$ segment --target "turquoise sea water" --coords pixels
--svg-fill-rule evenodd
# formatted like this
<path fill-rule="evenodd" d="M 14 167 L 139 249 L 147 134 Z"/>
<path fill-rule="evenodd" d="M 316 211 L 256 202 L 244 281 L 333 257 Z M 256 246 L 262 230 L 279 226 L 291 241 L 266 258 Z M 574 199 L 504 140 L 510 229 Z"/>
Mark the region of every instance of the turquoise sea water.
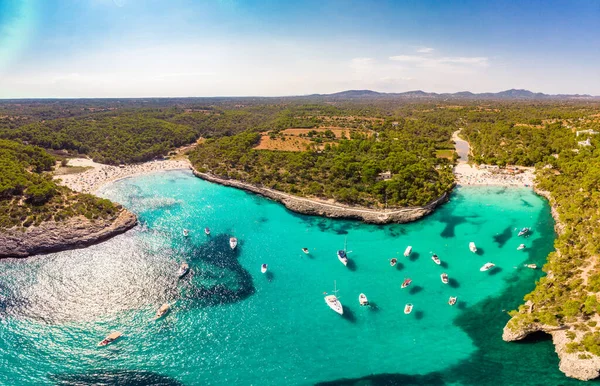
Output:
<path fill-rule="evenodd" d="M 280 205 L 251 194 L 198 180 L 185 170 L 124 179 L 102 190 L 101 195 L 120 202 L 139 215 L 142 226 L 96 246 L 26 259 L 0 261 L 0 384 L 28 385 L 47 384 L 113 384 L 308 385 L 326 381 L 335 384 L 573 384 L 557 370 L 558 360 L 548 339 L 510 344 L 501 341 L 502 327 L 509 318 L 505 311 L 515 308 L 542 272 L 522 267 L 526 263 L 543 264 L 554 239 L 553 224 L 547 204 L 528 189 L 458 187 L 450 201 L 430 216 L 416 223 L 378 226 L 292 214 Z M 324 302 L 324 292 L 331 293 L 335 280 L 345 316 L 336 315 Z M 101 349 L 96 344 L 112 330 L 122 330 L 124 338 Z M 152 321 L 155 311 L 164 302 L 172 303 L 172 311 L 162 320 Z M 345 268 L 335 255 L 347 243 L 351 263 Z M 182 260 L 190 263 L 191 273 L 180 281 L 175 274 Z M 515 229 L 526 226 L 534 228 L 529 238 L 518 238 Z M 479 268 L 488 261 L 496 263 L 498 269 L 480 273 Z M 363 291 L 373 306 L 359 307 L 358 296 Z M 230 250 L 227 239 L 234 234 L 240 241 L 237 250 Z M 429 257 L 435 251 L 445 264 L 437 267 Z M 475 241 L 481 252 L 475 255 L 468 250 L 468 242 Z M 400 283 L 409 276 L 413 281 L 410 287 L 401 290 Z M 402 313 L 405 303 L 415 304 L 411 315 Z M 414 247 L 410 258 L 401 256 L 407 244 Z M 439 278 L 442 272 L 448 273 L 451 282 L 445 286 Z M 458 296 L 458 304 L 451 308 L 447 303 L 449 296 Z M 262 262 L 270 265 L 267 275 L 260 272 Z M 388 265 L 391 257 L 400 259 L 396 268 Z M 515 250 L 522 241 L 528 246 L 524 252 Z M 188 239 L 182 236 L 183 227 L 191 230 Z M 213 231 L 209 237 L 203 233 L 206 225 Z M 309 247 L 310 255 L 302 254 L 301 247 Z"/>

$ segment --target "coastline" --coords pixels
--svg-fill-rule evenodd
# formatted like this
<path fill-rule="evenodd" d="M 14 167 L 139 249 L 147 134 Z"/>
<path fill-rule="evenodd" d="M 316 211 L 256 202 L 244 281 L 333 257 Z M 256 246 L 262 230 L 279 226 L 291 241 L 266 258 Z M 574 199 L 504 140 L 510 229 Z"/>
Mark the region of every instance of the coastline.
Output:
<path fill-rule="evenodd" d="M 600 357 L 592 355 L 581 358 L 577 352 L 568 352 L 568 346 L 573 340 L 568 337 L 569 332 L 575 335 L 580 340 L 585 332 L 574 329 L 569 323 L 559 326 L 553 326 L 537 323 L 524 324 L 518 325 L 516 321 L 511 324 L 516 317 L 512 317 L 507 323 L 503 330 L 502 339 L 507 342 L 511 342 L 523 340 L 532 333 L 543 332 L 551 336 L 555 351 L 559 358 L 559 370 L 569 377 L 584 381 L 595 379 L 600 377 Z M 555 204 L 549 192 L 540 189 L 534 188 L 534 192 L 548 200 L 551 210 L 551 214 L 555 222 L 555 232 L 559 235 L 563 233 L 565 229 L 564 224 L 560 221 L 558 212 Z M 520 313 L 525 312 L 531 312 L 535 306 L 534 302 L 528 301 L 524 304 L 527 308 L 527 311 L 519 311 Z M 547 277 L 552 278 L 552 272 L 547 270 Z M 556 253 L 560 256 L 560 250 L 556 249 Z"/>
<path fill-rule="evenodd" d="M 126 209 L 122 209 L 116 218 L 96 220 L 92 221 L 82 216 L 71 218 L 59 223 L 53 221 L 45 222 L 38 226 L 31 227 L 23 231 L 15 229 L 9 229 L 0 233 L 0 258 L 22 258 L 34 255 L 61 251 L 69 249 L 84 248 L 125 232 L 137 225 L 137 216 Z"/>
<path fill-rule="evenodd" d="M 398 209 L 378 210 L 362 207 L 352 207 L 337 203 L 333 203 L 295 196 L 268 188 L 261 187 L 235 180 L 226 179 L 207 173 L 203 173 L 199 172 L 192 167 L 193 174 L 197 177 L 207 181 L 226 186 L 237 188 L 257 194 L 282 204 L 289 210 L 298 213 L 309 215 L 322 216 L 330 218 L 353 219 L 360 220 L 366 223 L 374 224 L 405 223 L 415 221 L 431 213 L 438 206 L 446 202 L 449 197 L 447 192 L 430 203 L 422 207 L 410 207 Z"/>

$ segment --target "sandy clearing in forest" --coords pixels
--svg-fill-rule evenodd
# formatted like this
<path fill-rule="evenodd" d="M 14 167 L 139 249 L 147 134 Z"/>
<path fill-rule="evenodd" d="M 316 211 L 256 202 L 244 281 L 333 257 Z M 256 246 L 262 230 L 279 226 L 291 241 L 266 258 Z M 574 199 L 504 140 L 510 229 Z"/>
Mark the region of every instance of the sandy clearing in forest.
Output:
<path fill-rule="evenodd" d="M 279 137 L 273 139 L 268 135 L 262 135 L 259 144 L 253 149 L 262 150 L 287 151 L 291 151 L 296 152 L 305 151 L 307 146 L 309 146 L 314 143 L 308 139 L 294 136 L 286 136 L 284 140 Z"/>

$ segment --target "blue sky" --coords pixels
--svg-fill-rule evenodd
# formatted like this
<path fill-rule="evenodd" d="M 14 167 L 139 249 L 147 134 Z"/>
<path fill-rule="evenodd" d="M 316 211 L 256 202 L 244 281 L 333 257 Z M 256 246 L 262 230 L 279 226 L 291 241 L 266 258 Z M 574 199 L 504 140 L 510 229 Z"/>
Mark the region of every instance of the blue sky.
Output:
<path fill-rule="evenodd" d="M 549 93 L 585 93 L 600 95 L 600 1 L 483 1 L 461 0 L 360 1 L 344 0 L 319 1 L 165 0 L 0 0 L 0 98 L 25 97 L 99 97 L 289 95 L 336 92 L 347 89 L 372 89 L 389 93 L 420 89 L 439 92 L 470 91 L 479 92 L 523 88 Z"/>

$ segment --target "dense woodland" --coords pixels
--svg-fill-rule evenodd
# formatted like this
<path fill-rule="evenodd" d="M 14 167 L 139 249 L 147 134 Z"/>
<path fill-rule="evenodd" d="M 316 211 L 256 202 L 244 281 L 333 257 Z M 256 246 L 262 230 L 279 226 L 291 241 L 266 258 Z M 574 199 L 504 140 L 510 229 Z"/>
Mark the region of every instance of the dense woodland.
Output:
<path fill-rule="evenodd" d="M 261 137 L 255 133 L 243 133 L 235 136 L 206 141 L 190 154 L 190 159 L 199 171 L 209 172 L 218 176 L 244 181 L 297 195 L 333 199 L 339 202 L 372 207 L 395 207 L 427 204 L 452 188 L 454 182 L 449 161 L 435 157 L 435 145 L 432 140 L 422 139 L 396 130 L 383 130 L 377 138 L 364 136 L 351 139 L 344 139 L 332 144 L 326 144 L 322 150 L 309 150 L 302 152 L 291 152 L 260 150 L 253 149 Z M 392 172 L 392 178 L 384 182 L 378 175 L 386 171 Z"/>
<path fill-rule="evenodd" d="M 14 227 L 24 228 L 50 220 L 59 221 L 75 216 L 82 215 L 90 219 L 111 218 L 117 214 L 120 208 L 107 200 L 98 198 L 92 195 L 76 193 L 67 188 L 56 184 L 49 173 L 55 164 L 54 158 L 41 148 L 33 146 L 26 146 L 16 142 L 5 140 L 0 140 L 0 197 L 0 230 Z"/>

